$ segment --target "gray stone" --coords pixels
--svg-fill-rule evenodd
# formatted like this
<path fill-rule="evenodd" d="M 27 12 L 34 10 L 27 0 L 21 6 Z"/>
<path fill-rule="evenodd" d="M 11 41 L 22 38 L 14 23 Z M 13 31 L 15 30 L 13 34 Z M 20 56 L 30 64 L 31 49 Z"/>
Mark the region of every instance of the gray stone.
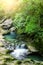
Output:
<path fill-rule="evenodd" d="M 12 23 L 12 19 L 8 19 L 6 20 L 1 24 L 3 28 L 7 29 L 7 28 L 11 27 Z"/>
<path fill-rule="evenodd" d="M 21 48 L 23 48 L 28 49 L 27 45 L 23 44 L 22 43 Z"/>

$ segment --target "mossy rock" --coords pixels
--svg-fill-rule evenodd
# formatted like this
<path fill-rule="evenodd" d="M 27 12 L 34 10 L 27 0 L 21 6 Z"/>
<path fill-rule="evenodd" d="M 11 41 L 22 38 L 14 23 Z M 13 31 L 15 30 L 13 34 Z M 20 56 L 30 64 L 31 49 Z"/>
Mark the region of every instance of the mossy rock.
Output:
<path fill-rule="evenodd" d="M 0 43 L 0 47 L 4 47 L 4 44 L 2 43 Z"/>

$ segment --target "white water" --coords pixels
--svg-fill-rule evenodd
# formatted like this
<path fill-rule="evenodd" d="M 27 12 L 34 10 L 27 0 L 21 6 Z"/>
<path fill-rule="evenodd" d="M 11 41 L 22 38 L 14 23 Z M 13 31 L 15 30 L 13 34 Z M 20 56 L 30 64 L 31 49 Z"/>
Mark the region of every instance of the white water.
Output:
<path fill-rule="evenodd" d="M 28 49 L 16 49 L 10 54 L 15 58 L 21 60 L 25 58 L 30 52 L 28 52 Z"/>

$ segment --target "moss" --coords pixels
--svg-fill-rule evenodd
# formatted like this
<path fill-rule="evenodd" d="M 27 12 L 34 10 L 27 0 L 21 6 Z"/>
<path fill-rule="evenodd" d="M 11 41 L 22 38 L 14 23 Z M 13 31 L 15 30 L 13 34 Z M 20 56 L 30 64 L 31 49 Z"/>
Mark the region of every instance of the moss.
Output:
<path fill-rule="evenodd" d="M 3 43 L 0 43 L 0 47 L 4 47 Z"/>
<path fill-rule="evenodd" d="M 22 63 L 22 61 L 18 60 L 16 61 L 18 65 Z"/>
<path fill-rule="evenodd" d="M 30 63 L 31 59 L 26 59 L 22 61 L 24 62 L 22 63 L 26 63 L 26 62 Z"/>

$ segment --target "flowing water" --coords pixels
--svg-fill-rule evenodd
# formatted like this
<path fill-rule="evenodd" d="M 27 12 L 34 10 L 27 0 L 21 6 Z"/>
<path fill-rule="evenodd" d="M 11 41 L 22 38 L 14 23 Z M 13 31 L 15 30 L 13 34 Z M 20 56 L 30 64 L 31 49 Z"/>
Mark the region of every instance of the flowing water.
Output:
<path fill-rule="evenodd" d="M 4 35 L 5 40 L 12 42 L 14 42 L 14 38 L 15 40 L 17 35 L 15 32 L 12 32 Z"/>
<path fill-rule="evenodd" d="M 6 41 L 9 41 L 14 42 L 14 38 L 15 40 L 17 35 L 16 33 L 10 33 L 5 35 L 4 34 L 4 38 L 8 40 Z M 39 54 L 35 53 L 33 54 L 31 54 L 27 57 L 33 60 L 39 61 L 43 61 L 43 56 L 42 58 Z M 25 43 L 25 42 L 24 41 L 24 43 Z"/>

